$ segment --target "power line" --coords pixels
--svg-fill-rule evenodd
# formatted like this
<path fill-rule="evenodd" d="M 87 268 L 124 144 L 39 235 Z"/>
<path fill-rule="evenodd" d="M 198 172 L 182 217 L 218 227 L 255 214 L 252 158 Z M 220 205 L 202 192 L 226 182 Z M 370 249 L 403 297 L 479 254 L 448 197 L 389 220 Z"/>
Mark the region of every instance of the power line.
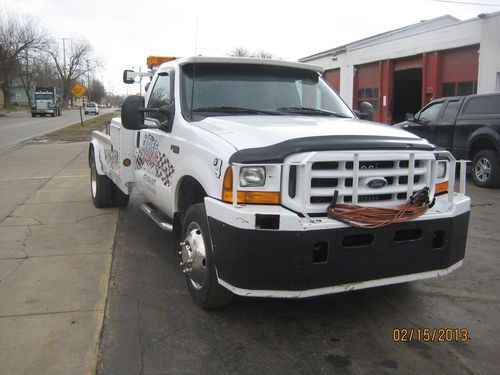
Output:
<path fill-rule="evenodd" d="M 491 3 L 485 3 L 469 2 L 463 1 L 445 0 L 432 0 L 430 1 L 439 2 L 448 3 L 464 5 L 470 5 L 485 6 L 500 7 L 500 3 L 495 4 Z"/>

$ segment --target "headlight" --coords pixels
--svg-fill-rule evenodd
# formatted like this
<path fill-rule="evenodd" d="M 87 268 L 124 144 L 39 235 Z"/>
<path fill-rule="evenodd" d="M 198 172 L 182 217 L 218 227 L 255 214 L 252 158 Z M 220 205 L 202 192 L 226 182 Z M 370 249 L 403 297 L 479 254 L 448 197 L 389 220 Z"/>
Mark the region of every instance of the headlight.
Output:
<path fill-rule="evenodd" d="M 241 167 L 240 170 L 240 174 L 239 178 L 241 187 L 255 187 L 264 186 L 266 178 L 266 174 L 265 167 Z"/>
<path fill-rule="evenodd" d="M 442 179 L 446 177 L 447 169 L 447 163 L 444 161 L 438 161 L 437 166 L 437 177 L 438 179 Z"/>

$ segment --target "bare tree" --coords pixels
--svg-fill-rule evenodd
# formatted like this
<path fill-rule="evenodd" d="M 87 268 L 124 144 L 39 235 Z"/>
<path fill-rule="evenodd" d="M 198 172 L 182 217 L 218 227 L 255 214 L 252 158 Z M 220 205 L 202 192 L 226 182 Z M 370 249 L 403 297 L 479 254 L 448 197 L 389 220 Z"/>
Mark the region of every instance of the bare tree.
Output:
<path fill-rule="evenodd" d="M 70 89 L 72 84 L 82 79 L 87 75 L 87 81 L 90 82 L 90 72 L 96 68 L 101 66 L 100 60 L 93 56 L 93 49 L 89 42 L 85 39 L 76 39 L 72 38 L 65 43 L 63 49 L 60 42 L 53 41 L 48 52 L 54 61 L 57 73 L 61 82 L 64 106 L 67 106 L 70 95 Z"/>
<path fill-rule="evenodd" d="M 92 93 L 92 100 L 98 103 L 101 103 L 102 99 L 104 99 L 106 95 L 106 92 L 102 82 L 96 79 L 92 79 L 91 81 L 90 88 L 89 88 Z"/>
<path fill-rule="evenodd" d="M 245 48 L 241 47 L 235 47 L 234 49 L 230 51 L 229 56 L 236 57 L 249 57 L 250 55 L 249 51 Z"/>
<path fill-rule="evenodd" d="M 268 59 L 272 59 L 273 57 L 273 55 L 269 52 L 262 50 L 256 54 L 255 53 L 255 57 L 260 58 Z"/>
<path fill-rule="evenodd" d="M 269 52 L 262 50 L 256 53 L 257 52 L 251 52 L 247 49 L 243 47 L 236 47 L 228 53 L 229 56 L 234 57 L 252 57 L 259 58 L 272 59 L 273 55 Z"/>
<path fill-rule="evenodd" d="M 125 96 L 121 95 L 108 94 L 108 95 L 106 98 L 107 102 L 112 106 L 119 107 L 117 106 L 121 106 L 121 105 L 125 99 Z"/>
<path fill-rule="evenodd" d="M 19 76 L 30 105 L 32 104 L 32 98 L 31 96 L 32 90 L 35 85 L 44 86 L 55 86 L 60 89 L 59 81 L 55 67 L 48 54 L 43 51 L 32 51 L 26 50 L 23 59 L 21 59 L 21 67 L 19 72 Z"/>
<path fill-rule="evenodd" d="M 39 20 L 28 14 L 16 14 L 2 10 L 0 10 L 0 86 L 4 92 L 7 107 L 10 103 L 11 86 L 13 78 L 20 75 L 23 67 L 22 60 L 26 58 L 27 50 L 40 51 L 46 49 L 48 42 L 48 35 L 46 30 L 40 26 Z"/>

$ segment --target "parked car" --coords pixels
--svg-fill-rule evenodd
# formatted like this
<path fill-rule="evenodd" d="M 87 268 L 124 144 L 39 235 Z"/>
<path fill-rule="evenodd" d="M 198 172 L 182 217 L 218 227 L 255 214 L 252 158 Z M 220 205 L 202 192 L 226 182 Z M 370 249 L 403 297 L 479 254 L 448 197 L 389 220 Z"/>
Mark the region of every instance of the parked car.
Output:
<path fill-rule="evenodd" d="M 99 113 L 99 108 L 96 102 L 90 102 L 86 104 L 84 108 L 84 112 L 86 115 L 89 114 L 93 114 L 98 115 Z"/>
<path fill-rule="evenodd" d="M 455 97 L 449 97 L 433 100 L 416 114 L 407 113 L 407 120 L 395 125 L 419 136 L 440 147 L 448 150 L 458 159 L 471 159 L 471 174 L 475 184 L 481 187 L 500 187 L 500 162 L 499 158 L 500 144 L 500 93 L 494 94 L 474 95 Z"/>

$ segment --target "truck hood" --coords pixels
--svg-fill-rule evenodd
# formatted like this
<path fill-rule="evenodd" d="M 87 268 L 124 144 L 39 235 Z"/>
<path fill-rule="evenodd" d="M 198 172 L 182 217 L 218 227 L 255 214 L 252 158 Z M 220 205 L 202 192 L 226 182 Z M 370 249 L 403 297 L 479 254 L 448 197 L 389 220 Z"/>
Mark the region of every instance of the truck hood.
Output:
<path fill-rule="evenodd" d="M 273 145 L 288 140 L 299 138 L 325 136 L 379 136 L 391 138 L 405 137 L 417 140 L 421 138 L 406 131 L 387 125 L 356 119 L 309 116 L 219 116 L 217 117 L 209 117 L 196 123 L 200 127 L 219 136 L 231 144 L 238 150 L 263 147 Z"/>

